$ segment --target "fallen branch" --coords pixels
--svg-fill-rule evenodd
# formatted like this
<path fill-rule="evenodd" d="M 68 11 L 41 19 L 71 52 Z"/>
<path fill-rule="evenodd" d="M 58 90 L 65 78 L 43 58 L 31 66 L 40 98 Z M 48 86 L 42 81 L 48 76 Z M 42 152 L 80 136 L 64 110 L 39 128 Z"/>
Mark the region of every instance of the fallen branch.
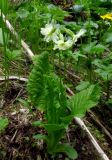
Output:
<path fill-rule="evenodd" d="M 103 160 L 109 160 L 109 158 L 107 156 L 96 141 L 95 139 L 90 132 L 84 123 L 80 118 L 74 118 L 74 119 L 79 126 L 86 132 L 90 140 L 95 148 L 99 154 L 99 155 L 102 159 Z M 32 57 L 34 56 L 33 52 L 32 52 L 27 44 L 22 40 L 21 39 L 21 44 L 24 49 L 27 53 L 27 55 L 32 61 Z M 6 20 L 5 16 L 2 14 L 3 19 L 6 24 L 7 28 L 13 33 L 13 36 L 14 34 L 17 39 L 18 37 L 17 31 L 16 33 L 14 29 L 12 26 L 9 22 L 10 21 Z"/>
<path fill-rule="evenodd" d="M 98 126 L 99 124 L 99 126 L 105 134 L 105 136 L 106 134 L 111 141 L 112 141 L 112 137 L 108 130 L 106 129 L 96 116 L 92 111 L 89 111 L 88 113 L 89 115 L 94 121 Z"/>
<path fill-rule="evenodd" d="M 27 78 L 25 78 L 17 76 L 10 76 L 6 78 L 7 77 L 1 76 L 0 77 L 0 81 L 11 80 L 17 80 L 27 82 L 28 81 Z"/>
<path fill-rule="evenodd" d="M 97 142 L 88 129 L 84 123 L 80 118 L 75 118 L 76 123 L 87 133 L 88 137 L 97 151 L 102 159 L 103 160 L 109 160 L 109 159 L 102 149 L 101 148 Z"/>

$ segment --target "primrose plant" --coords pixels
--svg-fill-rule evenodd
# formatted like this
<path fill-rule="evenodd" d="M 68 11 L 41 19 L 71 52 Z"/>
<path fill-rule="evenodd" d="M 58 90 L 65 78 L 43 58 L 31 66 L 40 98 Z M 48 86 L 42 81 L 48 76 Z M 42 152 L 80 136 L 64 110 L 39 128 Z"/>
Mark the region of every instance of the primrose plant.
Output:
<path fill-rule="evenodd" d="M 48 42 L 52 41 L 54 45 L 54 48 L 52 49 L 56 50 L 57 49 L 62 50 L 66 50 L 72 47 L 75 42 L 77 42 L 78 38 L 82 36 L 86 31 L 85 29 L 81 29 L 77 34 L 75 34 L 70 30 L 61 25 L 57 24 L 54 23 L 56 22 L 51 22 L 53 23 L 49 23 L 45 25 L 45 28 L 41 28 L 41 34 L 44 35 L 44 39 L 47 43 Z"/>
<path fill-rule="evenodd" d="M 58 76 L 54 73 L 53 66 L 50 62 L 49 53 L 45 51 L 41 54 L 36 56 L 33 58 L 34 66 L 30 74 L 28 82 L 27 88 L 29 95 L 30 100 L 35 108 L 41 111 L 43 111 L 44 119 L 40 121 L 40 120 L 36 121 L 33 123 L 35 126 L 39 126 L 44 128 L 46 130 L 47 134 L 38 134 L 34 135 L 35 140 L 36 139 L 43 139 L 45 142 L 47 146 L 47 152 L 53 157 L 58 153 L 64 153 L 71 159 L 75 159 L 77 158 L 77 154 L 76 150 L 66 143 L 64 145 L 61 141 L 61 138 L 63 138 L 68 127 L 74 117 L 83 117 L 85 114 L 87 110 L 96 105 L 97 105 L 99 97 L 99 91 L 100 93 L 99 87 L 95 85 L 90 85 L 87 89 L 80 91 L 82 92 L 77 93 L 69 99 L 67 99 L 65 86 Z M 60 25 L 54 24 L 46 24 L 45 28 L 41 28 L 41 33 L 45 36 L 44 39 L 47 43 L 48 42 L 52 41 L 54 45 L 53 49 L 65 50 L 72 47 L 73 43 L 75 43 L 80 36 L 85 32 L 85 30 L 81 30 L 75 35 L 72 31 Z M 65 37 L 65 33 L 66 31 L 66 35 Z"/>

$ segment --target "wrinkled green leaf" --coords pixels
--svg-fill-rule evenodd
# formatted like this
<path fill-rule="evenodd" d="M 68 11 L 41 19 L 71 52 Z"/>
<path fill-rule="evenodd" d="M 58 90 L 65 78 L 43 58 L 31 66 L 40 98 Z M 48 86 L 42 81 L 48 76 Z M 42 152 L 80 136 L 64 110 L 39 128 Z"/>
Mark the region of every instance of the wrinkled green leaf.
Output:
<path fill-rule="evenodd" d="M 72 114 L 76 117 L 83 117 L 85 115 L 86 111 L 90 109 L 92 107 L 96 106 L 98 102 L 98 100 L 100 96 L 100 88 L 98 86 L 92 85 L 90 87 L 74 95 L 70 100 L 70 105 L 69 105 L 71 109 Z"/>
<path fill-rule="evenodd" d="M 74 160 L 75 159 L 78 157 L 76 150 L 67 144 L 61 144 L 57 145 L 57 146 L 54 151 L 54 152 L 58 153 L 61 152 L 66 153 L 66 154 L 69 158 Z"/>

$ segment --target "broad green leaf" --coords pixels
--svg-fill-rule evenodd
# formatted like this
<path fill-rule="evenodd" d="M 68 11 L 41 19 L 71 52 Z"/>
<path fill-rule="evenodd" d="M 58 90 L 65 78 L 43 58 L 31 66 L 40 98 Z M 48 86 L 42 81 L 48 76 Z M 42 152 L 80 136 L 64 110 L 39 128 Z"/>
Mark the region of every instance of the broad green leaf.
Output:
<path fill-rule="evenodd" d="M 4 131 L 7 126 L 8 126 L 9 122 L 7 118 L 0 118 L 0 133 Z"/>
<path fill-rule="evenodd" d="M 30 12 L 24 9 L 19 9 L 17 13 L 18 17 L 20 17 L 22 19 L 27 18 L 30 13 L 28 13 Z"/>
<path fill-rule="evenodd" d="M 98 86 L 92 85 L 90 87 L 78 93 L 71 97 L 73 98 L 70 99 L 70 103 L 69 105 L 71 106 L 69 106 L 71 109 L 71 113 L 76 117 L 83 117 L 85 115 L 86 111 L 92 107 L 96 106 L 98 102 L 100 95 L 100 90 Z"/>
<path fill-rule="evenodd" d="M 80 83 L 76 88 L 77 91 L 80 91 L 87 88 L 88 86 L 89 88 L 90 83 L 87 81 L 84 81 L 80 82 Z"/>
<path fill-rule="evenodd" d="M 54 152 L 57 153 L 61 152 L 66 153 L 66 154 L 69 158 L 74 160 L 75 159 L 79 156 L 78 155 L 75 149 L 70 146 L 67 144 L 58 144 L 55 149 Z"/>
<path fill-rule="evenodd" d="M 107 32 L 105 33 L 103 38 L 106 43 L 112 43 L 112 32 Z"/>

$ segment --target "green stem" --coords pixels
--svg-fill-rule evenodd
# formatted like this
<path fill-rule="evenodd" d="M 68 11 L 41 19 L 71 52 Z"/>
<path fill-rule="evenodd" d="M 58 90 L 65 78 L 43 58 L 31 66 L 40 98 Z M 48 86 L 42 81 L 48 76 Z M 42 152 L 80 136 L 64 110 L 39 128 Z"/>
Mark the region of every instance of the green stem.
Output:
<path fill-rule="evenodd" d="M 60 92 L 61 90 L 61 55 L 62 51 L 59 51 L 59 71 L 60 83 Z"/>
<path fill-rule="evenodd" d="M 65 79 L 67 74 L 66 71 L 66 66 L 67 64 L 66 57 L 64 57 L 64 73 Z"/>
<path fill-rule="evenodd" d="M 53 63 L 53 68 L 55 74 L 55 54 L 53 50 L 52 51 L 52 55 Z"/>
<path fill-rule="evenodd" d="M 107 83 L 106 81 L 107 89 L 107 97 L 106 95 L 107 102 L 109 100 L 110 96 L 110 90 L 109 92 L 110 88 L 110 81 L 108 79 L 108 75 L 107 78 Z"/>
<path fill-rule="evenodd" d="M 7 87 L 7 79 L 9 76 L 9 63 L 7 57 L 7 42 L 5 34 L 5 25 L 3 19 L 1 18 L 2 31 L 3 39 L 3 44 L 4 48 L 3 52 L 4 56 L 4 64 L 3 62 L 4 67 L 5 81 L 6 89 Z M 0 17 L 3 17 L 3 13 L 1 10 L 1 14 L 2 16 Z"/>

